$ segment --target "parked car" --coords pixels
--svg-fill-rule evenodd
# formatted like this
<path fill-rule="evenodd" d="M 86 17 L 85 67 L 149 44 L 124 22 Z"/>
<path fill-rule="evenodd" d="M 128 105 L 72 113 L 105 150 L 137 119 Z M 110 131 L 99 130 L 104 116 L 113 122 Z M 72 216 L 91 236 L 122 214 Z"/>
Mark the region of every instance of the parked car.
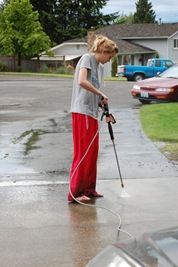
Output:
<path fill-rule="evenodd" d="M 159 58 L 152 58 L 148 60 L 147 65 L 148 66 L 124 65 L 118 66 L 117 72 L 117 76 L 119 76 L 126 77 L 128 81 L 137 81 L 152 77 L 157 76 L 157 74 L 162 72 L 173 65 L 174 65 L 173 61 L 169 59 Z"/>
<path fill-rule="evenodd" d="M 176 64 L 171 67 L 158 75 L 157 77 L 149 78 L 139 82 L 135 83 L 131 91 L 131 94 L 134 99 L 138 99 L 141 103 L 146 104 L 150 103 L 151 101 L 162 102 L 177 102 L 178 100 L 178 64 Z"/>
<path fill-rule="evenodd" d="M 105 248 L 88 263 L 85 267 L 129 267 L 173 267 L 178 266 L 178 228 L 171 229 L 167 229 L 154 232 L 150 233 L 145 233 L 140 237 L 135 239 L 131 239 L 126 242 L 118 243 L 110 245 Z"/>

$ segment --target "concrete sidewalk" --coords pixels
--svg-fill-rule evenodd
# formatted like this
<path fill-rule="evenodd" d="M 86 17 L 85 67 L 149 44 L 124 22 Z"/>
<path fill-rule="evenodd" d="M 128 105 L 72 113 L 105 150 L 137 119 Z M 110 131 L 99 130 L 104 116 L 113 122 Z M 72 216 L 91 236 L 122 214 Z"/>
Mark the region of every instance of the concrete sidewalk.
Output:
<path fill-rule="evenodd" d="M 178 184 L 178 168 L 167 160 L 141 130 L 137 109 L 118 109 L 110 111 L 116 116 L 117 123 L 113 127 L 116 148 L 124 184 L 124 189 L 121 188 L 114 150 L 105 122 L 102 123 L 100 134 L 100 150 L 98 166 L 98 174 L 97 191 L 104 194 L 104 198 L 97 199 L 91 201 L 92 207 L 88 207 L 74 203 L 67 203 L 67 194 L 69 186 L 67 173 L 50 173 L 50 162 L 54 161 L 52 168 L 58 170 L 62 166 L 68 167 L 71 159 L 71 133 L 65 132 L 54 134 L 41 135 L 38 145 L 41 149 L 42 154 L 40 158 L 39 150 L 32 150 L 30 155 L 36 162 L 28 161 L 28 166 L 21 166 L 24 171 L 20 173 L 20 163 L 17 158 L 19 172 L 9 174 L 1 173 L 0 192 L 0 210 L 1 214 L 0 227 L 0 247 L 1 253 L 0 266 L 17 267 L 82 267 L 104 247 L 109 244 L 131 238 L 127 233 L 118 232 L 118 226 L 122 223 L 121 229 L 135 237 L 145 232 L 174 226 L 178 225 L 178 215 L 177 210 L 178 196 L 177 192 Z M 31 128 L 35 125 L 39 125 L 39 120 L 34 120 Z M 43 168 L 49 169 L 49 173 L 40 169 L 40 162 Z M 47 154 L 44 145 L 50 149 Z"/>
<path fill-rule="evenodd" d="M 1 188 L 0 192 L 1 198 L 0 208 L 1 212 L 0 231 L 0 245 L 1 253 L 0 266 L 24 267 L 28 266 L 41 267 L 47 266 L 82 267 L 106 245 L 130 238 L 127 234 L 120 232 L 119 235 L 117 229 L 121 222 L 118 216 L 121 217 L 122 225 L 121 229 L 135 237 L 145 232 L 169 227 L 178 226 L 177 206 L 178 200 L 177 194 L 178 178 L 163 178 L 163 179 L 127 180 L 125 184 L 125 190 L 131 197 L 122 197 L 122 193 L 117 180 L 107 180 L 98 182 L 98 190 L 103 193 L 105 197 L 92 202 L 93 207 L 87 207 L 77 204 L 68 204 L 66 201 L 66 196 L 68 189 L 68 185 L 14 186 L 8 186 Z"/>
<path fill-rule="evenodd" d="M 121 172 L 124 179 L 138 179 L 153 178 L 178 177 L 178 164 L 177 167 L 168 161 L 166 157 L 160 152 L 156 146 L 144 133 L 141 129 L 139 118 L 139 109 L 119 109 L 117 110 L 112 110 L 112 112 L 116 118 L 117 123 L 112 126 L 115 139 L 114 141 L 119 161 Z M 113 145 L 106 125 L 103 120 L 100 137 L 100 141 L 101 145 L 99 163 L 100 165 L 98 177 L 113 178 L 117 178 L 118 176 L 117 166 L 115 156 Z"/>

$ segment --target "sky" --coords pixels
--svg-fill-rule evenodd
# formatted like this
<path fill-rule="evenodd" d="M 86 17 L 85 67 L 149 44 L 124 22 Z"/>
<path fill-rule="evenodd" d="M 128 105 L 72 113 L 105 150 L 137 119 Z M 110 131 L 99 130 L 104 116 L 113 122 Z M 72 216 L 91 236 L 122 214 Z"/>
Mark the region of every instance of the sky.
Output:
<path fill-rule="evenodd" d="M 150 0 L 147 2 L 152 3 L 152 8 L 155 12 L 156 16 L 156 20 L 159 21 L 160 17 L 162 23 L 173 22 L 178 22 L 178 5 L 177 0 Z M 109 0 L 107 4 L 102 11 L 104 14 L 108 14 L 116 12 L 119 12 L 119 14 L 124 14 L 129 15 L 130 12 L 135 14 L 136 10 L 136 6 L 135 3 L 139 2 L 137 1 L 139 0 Z"/>
<path fill-rule="evenodd" d="M 149 3 L 152 3 L 152 9 L 155 11 L 156 15 L 156 19 L 158 22 L 161 18 L 161 22 L 165 23 L 170 22 L 178 22 L 178 5 L 177 0 L 148 0 Z M 124 14 L 129 15 L 130 12 L 135 14 L 136 9 L 136 5 L 134 4 L 138 2 L 138 0 L 108 0 L 108 1 L 107 5 L 103 8 L 102 12 L 105 14 L 111 14 L 109 13 L 119 12 L 119 14 Z M 2 0 L 0 0 L 1 4 Z"/>

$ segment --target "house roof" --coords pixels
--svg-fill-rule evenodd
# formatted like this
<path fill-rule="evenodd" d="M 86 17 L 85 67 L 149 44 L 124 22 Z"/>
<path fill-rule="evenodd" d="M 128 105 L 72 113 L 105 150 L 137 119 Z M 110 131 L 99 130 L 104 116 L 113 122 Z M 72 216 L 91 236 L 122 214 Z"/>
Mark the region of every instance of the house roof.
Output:
<path fill-rule="evenodd" d="M 119 47 L 119 52 L 122 53 L 127 54 L 127 51 L 130 55 L 131 50 L 134 54 L 136 52 L 140 52 L 142 53 L 147 51 L 148 52 L 153 52 L 154 50 L 148 48 L 133 42 L 131 42 L 127 40 L 117 39 L 116 42 Z M 78 38 L 67 41 L 64 43 L 87 43 L 87 38 L 86 36 L 82 38 Z M 103 34 L 99 32 L 95 34 Z M 113 38 L 109 37 L 110 38 L 113 40 Z"/>
<path fill-rule="evenodd" d="M 129 54 L 134 53 L 132 54 L 139 53 L 152 53 L 156 51 L 154 50 L 149 48 L 138 44 L 134 42 L 126 41 L 127 40 L 118 39 L 117 44 L 119 48 L 119 54 Z"/>
<path fill-rule="evenodd" d="M 123 39 L 142 38 L 156 38 L 160 37 L 163 38 L 167 38 L 171 36 L 176 32 L 178 31 L 178 23 L 168 23 L 164 24 L 117 24 L 106 26 L 102 28 L 97 29 L 95 32 L 97 34 L 102 34 L 113 40 L 114 39 L 116 40 L 121 38 Z"/>
<path fill-rule="evenodd" d="M 178 23 L 167 23 L 165 24 L 118 24 L 108 25 L 102 28 L 99 28 L 93 32 L 97 35 L 102 35 L 106 36 L 112 40 L 118 45 L 119 49 L 119 53 L 123 54 L 132 53 L 151 53 L 156 51 L 151 49 L 147 47 L 142 46 L 132 41 L 133 39 L 156 38 L 167 38 L 167 39 L 173 35 L 177 32 L 178 32 Z M 82 38 L 77 38 L 66 42 L 66 43 L 73 42 L 87 42 L 87 36 L 86 36 Z"/>

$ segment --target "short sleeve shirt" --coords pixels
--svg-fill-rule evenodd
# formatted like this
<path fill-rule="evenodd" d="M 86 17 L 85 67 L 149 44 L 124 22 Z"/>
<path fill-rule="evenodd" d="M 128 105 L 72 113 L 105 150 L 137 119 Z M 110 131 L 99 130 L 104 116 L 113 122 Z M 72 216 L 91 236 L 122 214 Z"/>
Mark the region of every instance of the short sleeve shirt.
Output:
<path fill-rule="evenodd" d="M 88 69 L 88 75 L 87 79 L 93 86 L 99 90 L 101 90 L 104 85 L 104 69 L 102 64 L 97 62 L 94 56 L 90 54 L 84 54 L 79 61 L 76 67 L 74 79 L 73 84 L 73 90 L 72 95 L 71 106 L 70 111 L 74 113 L 78 113 L 87 115 L 97 119 L 98 115 L 98 106 L 99 96 L 83 88 L 78 84 L 78 80 L 79 72 L 81 68 L 85 68 Z"/>

